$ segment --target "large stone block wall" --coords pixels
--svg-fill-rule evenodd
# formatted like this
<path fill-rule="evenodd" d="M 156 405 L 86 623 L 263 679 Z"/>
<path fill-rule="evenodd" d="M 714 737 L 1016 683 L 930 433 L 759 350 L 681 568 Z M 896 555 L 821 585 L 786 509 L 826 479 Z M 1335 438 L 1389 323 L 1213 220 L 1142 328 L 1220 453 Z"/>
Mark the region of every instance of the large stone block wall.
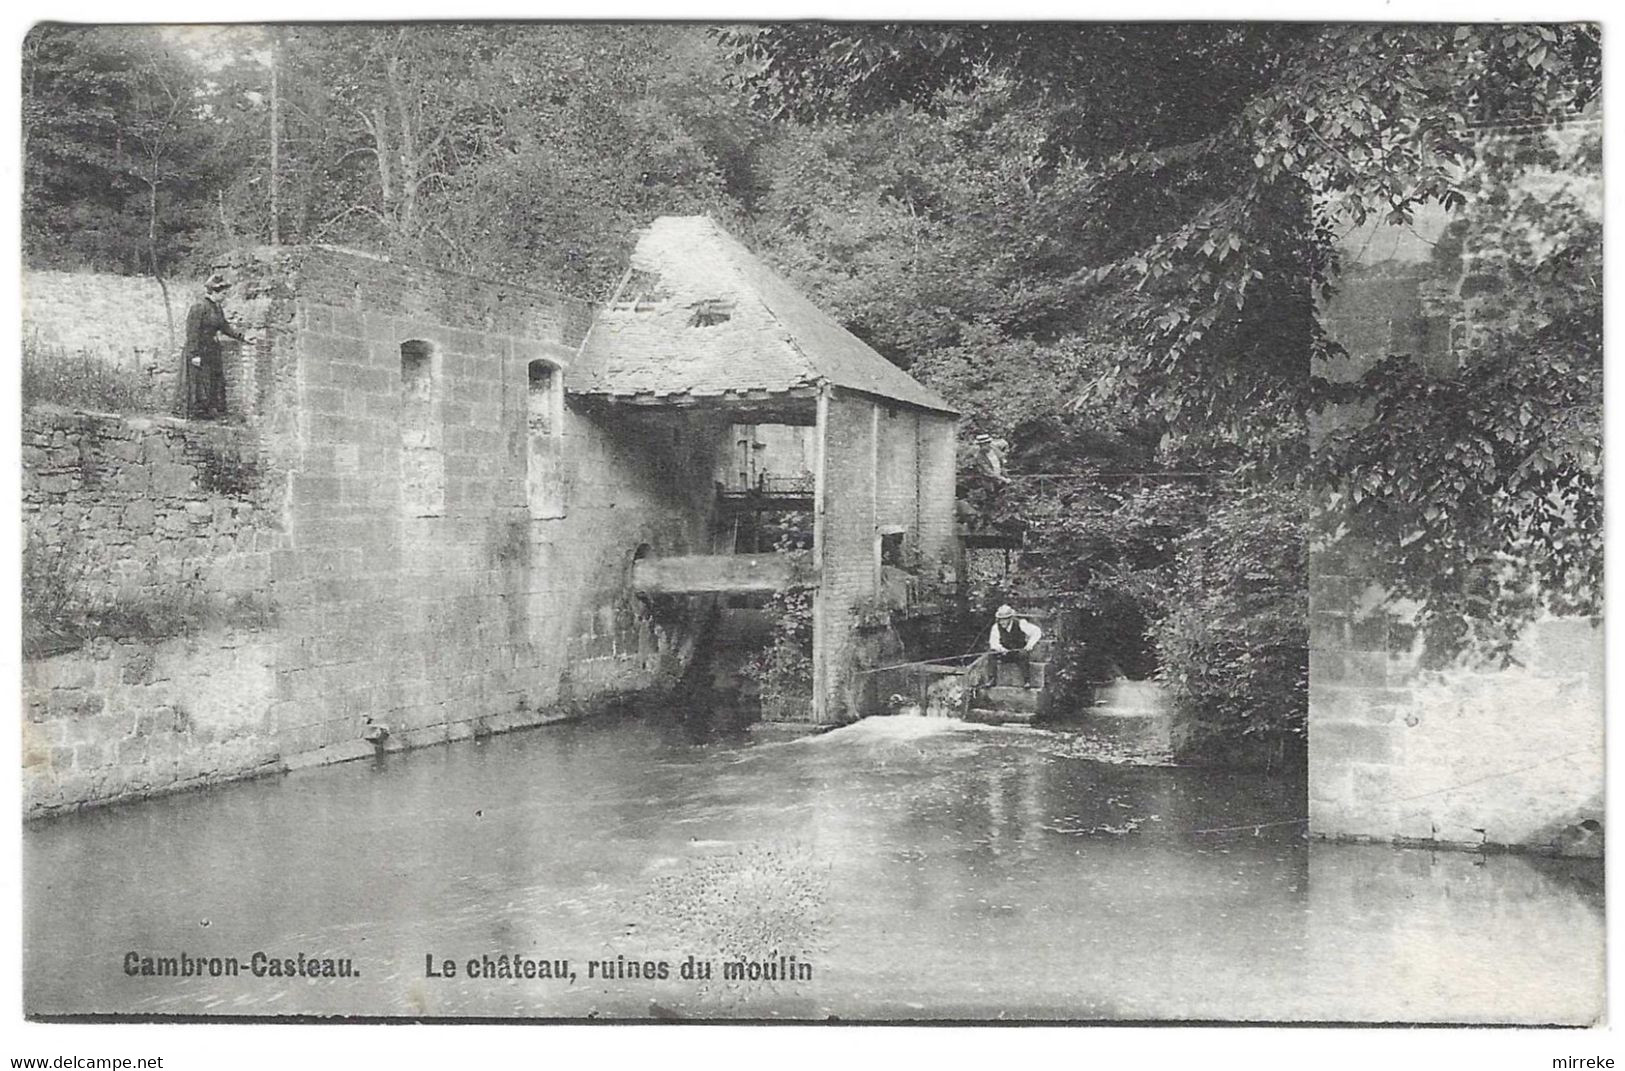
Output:
<path fill-rule="evenodd" d="M 23 663 L 24 709 L 22 755 L 25 814 L 46 814 L 79 806 L 202 785 L 281 768 L 284 757 L 269 711 L 274 687 L 274 640 L 268 632 L 228 630 L 165 639 L 97 638 L 75 651 Z"/>
<path fill-rule="evenodd" d="M 268 591 L 289 544 L 282 507 L 284 474 L 269 461 L 254 429 L 169 419 L 126 418 L 42 408 L 24 412 L 22 506 L 25 531 L 25 581 L 33 590 L 25 601 L 47 627 L 24 664 L 23 779 L 25 813 L 36 814 L 234 777 L 266 767 L 279 753 L 270 711 L 278 610 Z M 97 635 L 73 649 L 88 614 L 100 619 Z"/>
<path fill-rule="evenodd" d="M 569 382 L 568 364 L 588 320 L 582 304 L 332 250 L 316 250 L 270 269 L 290 282 L 297 353 L 297 455 L 288 503 L 294 553 L 278 583 L 278 603 L 293 608 L 289 632 L 298 639 L 280 654 L 275 718 L 287 752 L 349 754 L 382 726 L 385 747 L 410 746 L 547 720 L 618 693 L 652 687 L 674 674 L 693 638 L 691 607 L 678 606 L 664 622 L 630 592 L 633 553 L 702 553 L 711 550 L 712 472 L 725 445 L 725 425 L 703 420 L 585 412 L 559 405 L 555 501 L 534 509 L 528 477 L 529 362 L 543 360 Z M 426 342 L 432 351 L 425 398 L 408 398 L 401 344 Z M 434 471 L 435 493 L 421 494 L 424 465 Z"/>
<path fill-rule="evenodd" d="M 1341 576 L 1328 558 L 1320 560 L 1312 581 L 1309 798 L 1311 831 L 1323 837 L 1444 843 L 1462 847 L 1518 846 L 1566 854 L 1598 855 L 1603 848 L 1603 636 L 1599 621 L 1550 618 L 1529 626 L 1515 651 L 1516 664 L 1508 668 L 1425 670 L 1420 667 L 1420 637 L 1371 611 L 1381 596 L 1354 569 Z"/>
<path fill-rule="evenodd" d="M 1403 620 L 1404 607 L 1386 607 L 1356 549 L 1333 554 L 1316 547 L 1310 557 L 1311 640 L 1309 734 L 1310 830 L 1325 837 L 1527 847 L 1576 855 L 1601 852 L 1603 693 L 1602 631 L 1587 619 L 1547 619 L 1529 628 L 1509 669 L 1419 668 L 1420 637 Z M 1452 374 L 1473 336 L 1500 316 L 1498 251 L 1442 210 L 1430 209 L 1405 228 L 1373 221 L 1347 235 L 1339 291 L 1324 311 L 1329 332 L 1349 356 L 1318 371 L 1333 378 L 1354 378 L 1388 353 L 1409 354 L 1435 376 Z M 1530 168 L 1521 178 L 1526 189 L 1548 195 L 1559 185 L 1575 185 L 1581 201 L 1601 213 L 1600 174 Z M 1589 128 L 1581 123 L 1558 132 L 1536 131 L 1485 146 L 1488 152 L 1515 152 L 1531 137 L 1575 149 Z M 1344 407 L 1316 419 L 1314 433 L 1368 417 L 1356 407 Z"/>
<path fill-rule="evenodd" d="M 225 307 L 255 338 L 228 379 L 239 426 L 36 411 L 25 419 L 25 512 L 42 542 L 87 548 L 109 575 L 144 576 L 154 568 L 206 559 L 211 592 L 249 594 L 272 612 L 249 630 L 228 615 L 191 635 L 92 639 L 83 649 L 32 661 L 25 673 L 27 814 L 40 814 L 217 780 L 546 722 L 673 679 L 691 652 L 706 607 L 696 599 L 640 600 L 629 587 L 633 555 L 716 551 L 712 477 L 729 445 L 725 422 L 688 415 L 591 411 L 558 401 L 556 501 L 535 509 L 527 479 L 531 360 L 550 362 L 563 386 L 589 310 L 581 303 L 333 249 L 249 250 L 222 263 L 235 279 Z M 408 411 L 429 422 L 441 493 L 430 505 L 410 499 Z M 433 347 L 427 406 L 411 409 L 403 384 L 402 342 Z"/>

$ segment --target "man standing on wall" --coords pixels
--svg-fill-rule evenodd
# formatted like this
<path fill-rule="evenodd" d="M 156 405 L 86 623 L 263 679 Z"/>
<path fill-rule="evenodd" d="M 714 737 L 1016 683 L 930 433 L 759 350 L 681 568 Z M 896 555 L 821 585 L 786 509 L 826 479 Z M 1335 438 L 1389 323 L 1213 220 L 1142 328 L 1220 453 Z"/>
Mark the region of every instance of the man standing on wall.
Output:
<path fill-rule="evenodd" d="M 1042 630 L 1031 622 L 1019 617 L 1010 605 L 1000 605 L 995 614 L 995 621 L 989 635 L 989 646 L 1000 663 L 1015 663 L 1021 666 L 1024 686 L 1030 686 L 1031 681 L 1029 663 L 1032 652 L 1043 635 Z"/>
<path fill-rule="evenodd" d="M 205 282 L 203 296 L 188 310 L 181 373 L 181 414 L 190 419 L 220 419 L 226 415 L 226 389 L 221 346 L 217 336 L 221 334 L 240 342 L 246 338 L 230 325 L 220 304 L 220 297 L 229 286 L 223 275 L 215 273 Z"/>
<path fill-rule="evenodd" d="M 975 436 L 969 470 L 962 473 L 961 481 L 965 489 L 963 496 L 971 509 L 979 527 L 991 527 L 1001 495 L 1009 481 L 1005 471 L 1004 455 L 993 438 L 985 433 Z"/>
<path fill-rule="evenodd" d="M 1005 459 L 1009 443 L 1003 439 L 996 439 L 986 434 L 980 434 L 975 437 L 977 470 L 999 485 L 1007 483 L 1008 479 L 1005 469 Z"/>

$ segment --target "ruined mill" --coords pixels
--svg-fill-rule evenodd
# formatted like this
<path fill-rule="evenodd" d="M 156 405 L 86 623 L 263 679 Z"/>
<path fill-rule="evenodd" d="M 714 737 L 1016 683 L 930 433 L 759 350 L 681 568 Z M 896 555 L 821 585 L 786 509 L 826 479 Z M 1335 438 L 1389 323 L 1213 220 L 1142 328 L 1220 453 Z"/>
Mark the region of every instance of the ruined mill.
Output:
<path fill-rule="evenodd" d="M 660 218 L 641 235 L 622 283 L 605 307 L 328 246 L 259 248 L 225 257 L 226 310 L 250 341 L 227 350 L 228 418 L 220 423 L 34 410 L 25 418 L 26 522 L 44 540 L 71 530 L 93 576 L 117 599 L 165 599 L 178 588 L 210 610 L 200 627 L 166 642 L 98 636 L 82 650 L 29 663 L 31 722 L 25 781 L 30 813 L 542 723 L 676 680 L 721 600 L 796 588 L 812 593 L 812 685 L 807 700 L 776 715 L 833 724 L 861 713 L 859 614 L 912 596 L 915 582 L 952 571 L 956 416 L 947 404 L 838 325 L 707 217 Z M 811 539 L 781 550 L 741 536 L 763 504 L 804 514 Z M 774 472 L 739 452 L 775 437 L 800 451 L 796 471 Z M 95 706 L 54 721 L 51 706 Z M 155 353 L 150 375 L 164 376 L 170 356 Z"/>

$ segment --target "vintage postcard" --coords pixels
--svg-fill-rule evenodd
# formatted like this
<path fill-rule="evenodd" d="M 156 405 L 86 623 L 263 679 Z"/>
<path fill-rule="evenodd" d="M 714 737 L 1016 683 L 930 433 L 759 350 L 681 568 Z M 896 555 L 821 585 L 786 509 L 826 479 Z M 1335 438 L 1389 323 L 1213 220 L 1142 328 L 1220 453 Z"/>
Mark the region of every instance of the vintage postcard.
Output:
<path fill-rule="evenodd" d="M 22 1003 L 29 1020 L 1272 1023 L 1598 1026 L 1604 1016 L 1602 526 L 1602 44 L 1596 24 L 496 22 L 179 25 L 36 24 L 21 43 Z"/>

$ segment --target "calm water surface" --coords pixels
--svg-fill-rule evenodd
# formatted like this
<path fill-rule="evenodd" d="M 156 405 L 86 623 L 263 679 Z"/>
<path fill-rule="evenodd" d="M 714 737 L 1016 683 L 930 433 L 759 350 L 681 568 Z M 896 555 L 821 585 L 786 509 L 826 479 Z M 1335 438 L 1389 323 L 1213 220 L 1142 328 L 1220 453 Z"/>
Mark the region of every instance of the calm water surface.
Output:
<path fill-rule="evenodd" d="M 1311 843 L 1302 835 L 1303 789 L 1242 775 L 1104 761 L 1096 741 L 1069 731 L 977 727 L 931 718 L 876 718 L 817 737 L 783 741 L 707 736 L 654 716 L 548 727 L 32 823 L 25 831 L 25 1002 L 30 1013 L 565 1017 L 1010 1018 L 1591 1022 L 1602 1009 L 1603 917 L 1600 865 Z M 122 966 L 128 954 L 239 958 L 239 977 L 130 977 Z M 271 978 L 248 973 L 252 953 L 350 959 L 359 978 Z M 504 955 L 568 962 L 575 980 L 468 978 L 467 960 Z M 811 980 L 723 980 L 722 963 L 791 957 L 812 967 Z M 668 962 L 667 980 L 588 977 L 590 961 Z M 688 957 L 714 964 L 711 980 L 676 977 Z M 426 957 L 459 964 L 458 977 L 426 977 Z"/>

